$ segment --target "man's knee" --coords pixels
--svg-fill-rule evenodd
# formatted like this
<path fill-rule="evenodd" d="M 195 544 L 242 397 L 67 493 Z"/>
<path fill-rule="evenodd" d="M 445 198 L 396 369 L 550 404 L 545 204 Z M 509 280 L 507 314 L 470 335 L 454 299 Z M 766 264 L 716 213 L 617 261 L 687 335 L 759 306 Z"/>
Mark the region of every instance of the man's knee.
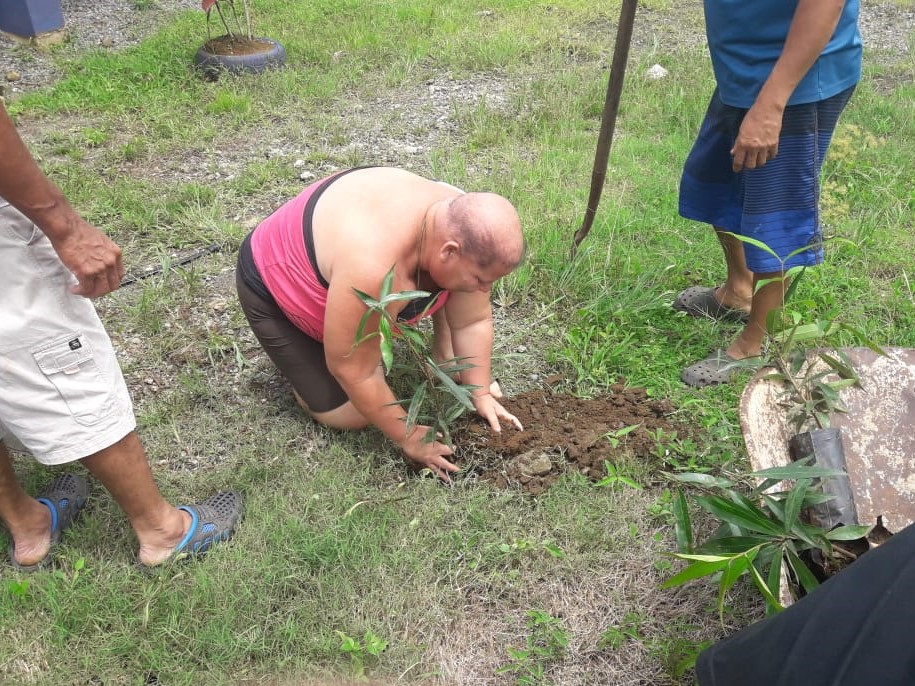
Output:
<path fill-rule="evenodd" d="M 307 410 L 314 420 L 323 425 L 331 428 L 343 430 L 360 430 L 366 428 L 370 423 L 349 401 L 343 405 L 327 412 L 314 412 Z"/>

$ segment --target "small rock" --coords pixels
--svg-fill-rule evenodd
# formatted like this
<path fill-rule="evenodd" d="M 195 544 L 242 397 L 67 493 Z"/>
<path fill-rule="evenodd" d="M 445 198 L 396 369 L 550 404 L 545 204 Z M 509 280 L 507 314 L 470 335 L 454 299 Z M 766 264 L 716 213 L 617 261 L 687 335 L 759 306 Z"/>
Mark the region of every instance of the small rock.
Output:
<path fill-rule="evenodd" d="M 299 168 L 304 167 L 306 163 L 305 160 L 301 159 L 296 159 L 293 164 L 294 169 L 295 168 Z"/>
<path fill-rule="evenodd" d="M 303 181 L 307 181 L 315 177 L 314 173 L 306 170 L 299 174 L 299 179 Z"/>
<path fill-rule="evenodd" d="M 540 455 L 529 463 L 527 471 L 534 476 L 542 476 L 549 473 L 552 469 L 552 463 L 548 456 L 544 455 Z"/>
<path fill-rule="evenodd" d="M 669 71 L 659 64 L 655 64 L 649 68 L 646 73 L 649 79 L 656 80 L 661 79 L 667 76 Z"/>
<path fill-rule="evenodd" d="M 21 76 L 17 71 L 11 70 L 6 73 L 5 77 L 8 82 L 15 82 L 20 80 Z"/>
<path fill-rule="evenodd" d="M 528 350 L 527 346 L 523 345 L 519 345 L 516 349 L 516 352 L 521 353 L 526 353 Z"/>

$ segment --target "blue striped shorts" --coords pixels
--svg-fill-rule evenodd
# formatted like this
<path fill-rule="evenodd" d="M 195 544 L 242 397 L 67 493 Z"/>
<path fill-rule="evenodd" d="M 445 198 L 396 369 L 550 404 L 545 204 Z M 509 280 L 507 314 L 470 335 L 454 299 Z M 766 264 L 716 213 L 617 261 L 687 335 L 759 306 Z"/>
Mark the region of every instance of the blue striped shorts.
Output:
<path fill-rule="evenodd" d="M 760 241 L 777 253 L 781 260 L 750 244 L 744 243 L 747 265 L 754 273 L 770 273 L 794 266 L 819 264 L 823 258 L 822 239 L 818 208 L 820 171 L 838 119 L 854 91 L 852 87 L 834 96 L 812 103 L 790 106 L 785 109 L 777 157 L 756 169 L 733 173 L 731 151 L 746 110 L 721 103 L 717 89 L 713 95 L 695 143 L 686 161 L 680 185 L 679 212 L 681 216 Z M 807 249 L 789 258 L 790 253 L 803 248 Z"/>

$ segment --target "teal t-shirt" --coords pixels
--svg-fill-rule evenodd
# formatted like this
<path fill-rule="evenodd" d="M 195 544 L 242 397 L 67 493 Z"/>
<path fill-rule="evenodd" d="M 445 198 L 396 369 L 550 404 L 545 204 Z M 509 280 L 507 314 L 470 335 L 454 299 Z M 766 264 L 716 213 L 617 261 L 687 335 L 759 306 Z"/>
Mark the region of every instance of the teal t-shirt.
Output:
<path fill-rule="evenodd" d="M 781 53 L 799 0 L 704 0 L 704 6 L 708 43 L 716 79 L 722 101 L 730 106 L 750 108 Z M 793 105 L 819 101 L 837 94 L 857 83 L 861 72 L 862 44 L 857 24 L 860 0 L 847 0 L 835 32 L 820 57 L 797 86 L 788 104 Z"/>

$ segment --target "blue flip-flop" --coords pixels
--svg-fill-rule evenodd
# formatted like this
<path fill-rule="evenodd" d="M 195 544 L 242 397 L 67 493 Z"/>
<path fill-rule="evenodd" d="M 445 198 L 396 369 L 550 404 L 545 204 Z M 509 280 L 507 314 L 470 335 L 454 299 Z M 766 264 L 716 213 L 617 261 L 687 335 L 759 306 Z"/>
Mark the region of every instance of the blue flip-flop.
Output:
<path fill-rule="evenodd" d="M 62 535 L 76 520 L 83 509 L 89 496 L 89 485 L 85 478 L 76 474 L 62 474 L 44 488 L 36 500 L 48 508 L 51 515 L 51 537 L 49 551 L 41 561 L 31 565 L 23 565 L 15 561 L 14 548 L 14 543 L 10 542 L 9 553 L 9 558 L 13 567 L 23 572 L 33 572 L 48 564 L 52 557 L 54 550 Z"/>
<path fill-rule="evenodd" d="M 165 564 L 203 555 L 215 544 L 229 540 L 234 533 L 235 529 L 243 514 L 243 496 L 235 491 L 223 491 L 215 494 L 195 505 L 181 505 L 178 509 L 188 513 L 191 518 L 191 523 L 185 536 L 177 545 Z M 144 565 L 139 562 L 139 567 L 151 570 L 162 565 Z"/>

